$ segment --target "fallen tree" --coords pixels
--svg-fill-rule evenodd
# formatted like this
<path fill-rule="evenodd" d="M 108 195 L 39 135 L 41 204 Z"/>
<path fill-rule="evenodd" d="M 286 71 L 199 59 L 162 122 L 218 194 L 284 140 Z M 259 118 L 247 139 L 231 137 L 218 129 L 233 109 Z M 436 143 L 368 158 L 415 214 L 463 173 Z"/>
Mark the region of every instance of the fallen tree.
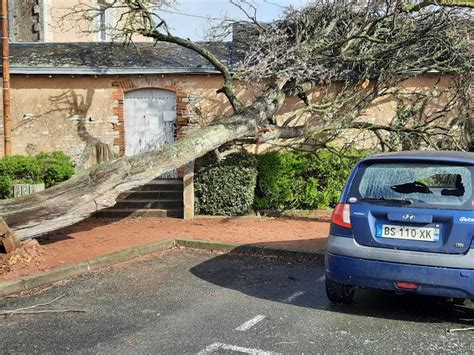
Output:
<path fill-rule="evenodd" d="M 205 127 L 185 138 L 156 151 L 149 152 L 131 157 L 122 157 L 118 159 L 100 164 L 90 169 L 62 184 L 31 196 L 10 200 L 2 201 L 0 205 L 1 215 L 7 224 L 23 239 L 34 237 L 50 231 L 71 225 L 88 217 L 97 211 L 114 205 L 116 197 L 122 192 L 144 184 L 161 174 L 174 169 L 185 164 L 231 140 L 254 134 L 255 130 L 254 118 L 238 115 L 211 126 Z"/>
<path fill-rule="evenodd" d="M 217 93 L 225 95 L 233 109 L 233 114 L 222 118 L 182 139 L 157 150 L 131 157 L 124 157 L 93 167 L 61 185 L 32 196 L 0 202 L 0 215 L 22 239 L 31 238 L 72 224 L 88 217 L 100 209 L 112 206 L 119 193 L 144 184 L 163 173 L 176 168 L 213 150 L 239 142 L 267 142 L 297 139 L 300 146 L 327 146 L 328 142 L 338 139 L 345 130 L 352 129 L 372 132 L 388 147 L 386 132 L 411 134 L 415 137 L 424 137 L 429 147 L 437 147 L 438 142 L 453 141 L 453 148 L 465 145 L 464 136 L 452 127 L 453 122 L 461 128 L 468 124 L 469 116 L 466 112 L 465 85 L 472 68 L 472 50 L 469 46 L 465 21 L 469 21 L 469 14 L 451 9 L 424 7 L 416 11 L 405 11 L 396 0 L 379 5 L 372 2 L 363 9 L 351 3 L 311 2 L 302 10 L 288 9 L 280 21 L 263 26 L 252 15 L 243 25 L 249 29 L 255 43 L 247 48 L 240 64 L 232 68 L 216 56 L 204 45 L 171 35 L 158 13 L 149 10 L 152 0 L 109 0 L 101 9 L 87 8 L 74 10 L 89 18 L 98 11 L 106 11 L 108 7 L 120 7 L 127 10 L 123 14 L 124 21 L 119 22 L 120 32 L 126 39 L 138 34 L 187 48 L 203 56 L 222 74 L 224 85 Z M 404 120 L 396 130 L 387 125 L 372 124 L 363 120 L 366 110 L 378 99 L 394 95 L 394 88 L 415 73 L 426 73 L 434 70 L 452 75 L 455 90 L 442 97 L 450 106 L 449 110 L 438 108 L 436 119 L 428 119 L 409 128 Z M 298 97 L 302 104 L 284 122 L 275 118 L 287 99 Z M 255 99 L 244 100 L 239 97 L 237 87 L 247 86 L 259 93 Z M 311 95 L 316 87 L 322 95 Z"/>

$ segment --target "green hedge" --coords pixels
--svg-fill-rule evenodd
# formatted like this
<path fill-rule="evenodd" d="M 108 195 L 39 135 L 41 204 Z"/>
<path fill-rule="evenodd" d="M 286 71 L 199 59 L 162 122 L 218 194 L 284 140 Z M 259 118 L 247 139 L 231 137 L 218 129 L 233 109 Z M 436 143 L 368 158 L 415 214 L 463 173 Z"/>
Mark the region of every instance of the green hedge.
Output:
<path fill-rule="evenodd" d="M 36 156 L 41 165 L 43 177 L 42 179 L 45 184 L 45 187 L 48 188 L 58 184 L 59 183 L 69 179 L 74 173 L 74 168 L 72 163 L 70 157 L 66 155 L 62 152 L 53 152 L 49 153 L 41 153 Z"/>
<path fill-rule="evenodd" d="M 277 210 L 296 209 L 318 209 L 334 207 L 338 200 L 347 178 L 356 162 L 368 153 L 354 150 L 341 152 L 336 154 L 326 150 L 321 150 L 316 153 L 296 152 L 269 152 L 258 156 L 258 175 L 255 209 L 273 209 Z"/>
<path fill-rule="evenodd" d="M 195 209 L 197 214 L 222 215 L 242 215 L 251 211 L 254 200 L 257 173 L 255 156 L 248 153 L 236 153 L 228 155 L 224 160 L 217 161 L 213 153 L 209 153 L 196 161 L 195 172 Z"/>
<path fill-rule="evenodd" d="M 5 157 L 0 159 L 0 198 L 8 198 L 12 197 L 13 189 L 13 184 L 17 183 L 21 184 L 40 183 L 44 182 L 47 188 L 55 185 L 70 178 L 74 173 L 74 168 L 70 158 L 61 152 L 53 152 L 51 153 L 41 153 L 33 157 L 27 156 L 15 156 Z"/>
<path fill-rule="evenodd" d="M 255 156 L 248 153 L 231 154 L 225 160 L 217 161 L 213 153 L 208 154 L 198 160 L 195 167 L 195 189 L 196 201 L 195 205 L 196 213 L 215 215 L 241 215 L 249 212 L 252 208 L 259 209 L 285 210 L 292 209 L 304 209 L 308 210 L 334 207 L 338 200 L 347 178 L 356 162 L 368 154 L 364 151 L 350 150 L 334 153 L 327 150 L 321 150 L 316 153 L 296 152 L 272 152 Z"/>

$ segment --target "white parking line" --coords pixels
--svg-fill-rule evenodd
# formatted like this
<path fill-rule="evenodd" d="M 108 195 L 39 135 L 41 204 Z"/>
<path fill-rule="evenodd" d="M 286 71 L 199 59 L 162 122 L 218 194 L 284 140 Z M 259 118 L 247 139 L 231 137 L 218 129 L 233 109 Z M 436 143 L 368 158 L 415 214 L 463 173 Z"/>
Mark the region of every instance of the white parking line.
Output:
<path fill-rule="evenodd" d="M 266 316 L 262 315 L 258 315 L 244 323 L 235 329 L 235 330 L 240 331 L 246 331 L 253 327 L 254 326 L 259 322 L 266 318 Z"/>
<path fill-rule="evenodd" d="M 298 291 L 296 292 L 283 300 L 283 302 L 288 303 L 292 302 L 292 301 L 298 297 L 299 297 L 306 293 L 303 291 Z"/>
<path fill-rule="evenodd" d="M 199 352 L 198 355 L 203 355 L 212 354 L 220 349 L 225 350 L 229 350 L 234 352 L 238 352 L 246 354 L 259 355 L 279 355 L 279 353 L 272 352 L 259 349 L 248 348 L 216 342 L 208 346 L 204 349 Z"/>
<path fill-rule="evenodd" d="M 208 346 L 204 349 L 197 353 L 199 354 L 196 355 L 202 355 L 211 354 L 220 348 L 223 344 L 221 343 L 216 342 Z"/>

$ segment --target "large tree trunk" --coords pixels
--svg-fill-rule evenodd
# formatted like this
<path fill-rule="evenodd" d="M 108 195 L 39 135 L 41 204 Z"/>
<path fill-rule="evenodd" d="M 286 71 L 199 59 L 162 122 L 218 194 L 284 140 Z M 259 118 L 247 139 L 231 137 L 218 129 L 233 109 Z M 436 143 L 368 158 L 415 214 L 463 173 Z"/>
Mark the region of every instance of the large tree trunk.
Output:
<path fill-rule="evenodd" d="M 118 195 L 122 192 L 144 184 L 161 174 L 179 167 L 232 140 L 255 134 L 255 117 L 250 117 L 243 115 L 236 115 L 216 124 L 202 128 L 185 138 L 168 145 L 161 149 L 130 157 L 124 157 L 98 165 L 62 184 L 34 195 L 0 202 L 0 215 L 13 230 L 23 239 L 31 238 L 73 224 L 90 216 L 101 209 L 113 206 Z"/>

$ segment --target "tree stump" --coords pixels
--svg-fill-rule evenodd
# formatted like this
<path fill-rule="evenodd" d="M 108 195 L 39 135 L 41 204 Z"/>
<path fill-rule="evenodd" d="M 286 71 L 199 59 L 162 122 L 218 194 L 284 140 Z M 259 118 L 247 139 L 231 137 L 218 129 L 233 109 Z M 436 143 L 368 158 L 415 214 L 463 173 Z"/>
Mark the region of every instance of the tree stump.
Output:
<path fill-rule="evenodd" d="M 20 240 L 16 234 L 11 230 L 10 229 L 3 219 L 0 216 L 0 244 L 3 245 L 3 249 L 4 247 L 6 253 L 9 253 L 13 251 L 20 246 Z"/>

